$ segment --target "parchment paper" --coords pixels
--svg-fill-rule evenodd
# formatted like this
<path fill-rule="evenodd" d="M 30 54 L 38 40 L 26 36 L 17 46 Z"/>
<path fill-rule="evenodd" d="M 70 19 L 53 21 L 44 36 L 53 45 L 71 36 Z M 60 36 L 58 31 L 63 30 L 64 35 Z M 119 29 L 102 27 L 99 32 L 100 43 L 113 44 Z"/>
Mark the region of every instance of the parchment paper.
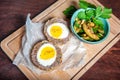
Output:
<path fill-rule="evenodd" d="M 26 31 L 23 37 L 21 42 L 22 44 L 22 45 L 13 62 L 13 64 L 17 65 L 21 64 L 25 66 L 30 69 L 30 70 L 39 74 L 43 73 L 44 72 L 46 71 L 41 70 L 35 66 L 33 64 L 30 59 L 30 56 L 31 50 L 34 44 L 38 42 L 39 41 L 46 40 L 46 39 L 43 33 L 43 27 L 44 23 L 33 23 L 30 19 L 30 15 L 29 13 L 27 17 L 25 29 Z M 63 54 L 62 58 L 62 62 L 61 67 L 60 65 L 58 69 L 61 70 L 65 70 L 81 66 L 82 64 L 83 66 L 84 60 L 85 59 L 83 59 L 86 53 L 86 49 L 84 48 L 83 43 L 79 40 L 71 33 L 72 37 L 70 39 L 66 44 L 60 45 L 59 46 L 61 49 Z"/>

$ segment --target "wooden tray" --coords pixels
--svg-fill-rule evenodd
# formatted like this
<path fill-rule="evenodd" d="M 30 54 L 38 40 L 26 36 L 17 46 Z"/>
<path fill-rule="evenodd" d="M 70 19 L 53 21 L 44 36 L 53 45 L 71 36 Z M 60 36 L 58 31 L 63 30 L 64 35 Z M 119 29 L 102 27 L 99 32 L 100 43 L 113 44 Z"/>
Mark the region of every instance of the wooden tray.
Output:
<path fill-rule="evenodd" d="M 82 65 L 79 67 L 75 69 L 71 69 L 64 71 L 57 71 L 51 74 L 47 73 L 45 74 L 37 75 L 37 74 L 32 72 L 27 68 L 23 65 L 21 65 L 21 64 L 17 66 L 27 77 L 28 79 L 33 80 L 63 80 L 67 80 L 71 79 L 76 80 L 80 78 L 94 63 L 108 51 L 108 49 L 112 47 L 120 38 L 120 22 L 113 14 L 111 19 L 109 19 L 109 20 L 111 28 L 110 33 L 107 39 L 103 42 L 99 44 L 93 44 L 95 45 L 89 44 L 84 43 L 84 44 L 87 49 L 87 54 L 85 58 L 86 62 Z M 58 0 L 58 1 L 54 3 L 54 4 L 44 11 L 37 16 L 32 20 L 35 22 L 44 22 L 50 18 L 55 16 L 62 17 L 65 19 L 65 17 L 62 12 L 64 10 L 69 6 L 72 4 L 76 5 L 76 1 L 79 1 L 77 0 Z M 20 48 L 21 44 L 21 40 L 22 36 L 24 33 L 24 26 L 22 26 L 22 27 L 6 38 L 1 42 L 1 46 L 4 51 L 8 56 L 12 61 L 15 57 Z M 100 5 L 103 6 L 96 0 L 87 0 L 87 1 L 92 3 L 96 5 Z"/>

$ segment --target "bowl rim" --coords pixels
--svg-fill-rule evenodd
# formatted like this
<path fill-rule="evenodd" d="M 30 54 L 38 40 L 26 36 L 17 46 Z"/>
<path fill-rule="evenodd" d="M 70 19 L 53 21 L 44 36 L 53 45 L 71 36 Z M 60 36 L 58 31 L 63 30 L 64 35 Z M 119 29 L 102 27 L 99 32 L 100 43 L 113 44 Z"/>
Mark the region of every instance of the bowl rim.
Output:
<path fill-rule="evenodd" d="M 107 31 L 105 36 L 101 39 L 97 41 L 93 41 L 92 43 L 92 41 L 88 41 L 79 36 L 74 30 L 73 25 L 74 22 L 76 17 L 80 11 L 85 11 L 85 9 L 78 9 L 78 10 L 74 12 L 71 18 L 71 22 L 69 23 L 71 23 L 70 27 L 73 34 L 74 32 L 74 34 L 80 41 L 91 44 L 97 44 L 102 42 L 106 39 L 107 39 L 108 36 L 110 32 L 110 24 L 108 20 L 109 19 L 100 18 L 103 19 L 106 23 L 107 27 Z M 89 9 L 95 9 L 93 8 L 86 8 Z"/>

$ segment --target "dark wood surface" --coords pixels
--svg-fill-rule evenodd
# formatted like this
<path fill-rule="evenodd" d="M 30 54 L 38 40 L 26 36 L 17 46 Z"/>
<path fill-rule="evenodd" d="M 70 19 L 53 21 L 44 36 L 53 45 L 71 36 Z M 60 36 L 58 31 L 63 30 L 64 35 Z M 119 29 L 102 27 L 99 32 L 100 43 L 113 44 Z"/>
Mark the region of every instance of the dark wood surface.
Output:
<path fill-rule="evenodd" d="M 56 1 L 58 0 L 0 0 L 0 41 L 1 41 L 9 35 L 15 31 L 23 25 L 25 24 L 26 15 L 29 13 L 31 13 L 31 17 L 33 18 L 34 17 L 38 14 L 44 10 Z M 120 39 L 103 57 L 99 60 L 98 60 L 96 64 L 91 67 L 79 80 L 120 80 Z M 12 64 L 12 62 L 2 50 L 0 47 L 0 80 L 28 80 L 25 76 L 16 66 Z M 120 0 L 99 0 L 103 5 L 109 8 L 111 8 L 113 9 L 113 13 L 120 19 Z"/>

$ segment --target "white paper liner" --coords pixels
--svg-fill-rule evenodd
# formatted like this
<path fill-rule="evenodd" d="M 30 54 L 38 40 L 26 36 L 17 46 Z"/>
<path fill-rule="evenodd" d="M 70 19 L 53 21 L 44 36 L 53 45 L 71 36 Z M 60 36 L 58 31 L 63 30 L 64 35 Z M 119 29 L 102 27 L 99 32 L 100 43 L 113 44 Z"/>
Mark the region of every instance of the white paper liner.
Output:
<path fill-rule="evenodd" d="M 21 48 L 17 54 L 13 62 L 13 64 L 17 65 L 22 64 L 28 68 L 32 71 L 37 73 L 40 74 L 44 72 L 46 71 L 41 70 L 35 66 L 33 64 L 30 59 L 30 56 L 31 50 L 35 43 L 37 43 L 39 41 L 46 40 L 46 39 L 43 33 L 43 27 L 44 23 L 33 23 L 30 19 L 30 15 L 29 13 L 27 17 L 25 29 L 26 31 L 22 39 L 22 44 Z M 80 66 L 83 65 L 84 62 L 83 59 L 86 53 L 86 49 L 84 48 L 83 43 L 79 40 L 73 35 L 71 34 L 72 36 L 68 42 L 66 44 L 60 45 L 58 46 L 60 47 L 63 54 L 62 59 L 62 64 L 57 68 L 60 70 L 65 70 L 75 68 Z"/>

